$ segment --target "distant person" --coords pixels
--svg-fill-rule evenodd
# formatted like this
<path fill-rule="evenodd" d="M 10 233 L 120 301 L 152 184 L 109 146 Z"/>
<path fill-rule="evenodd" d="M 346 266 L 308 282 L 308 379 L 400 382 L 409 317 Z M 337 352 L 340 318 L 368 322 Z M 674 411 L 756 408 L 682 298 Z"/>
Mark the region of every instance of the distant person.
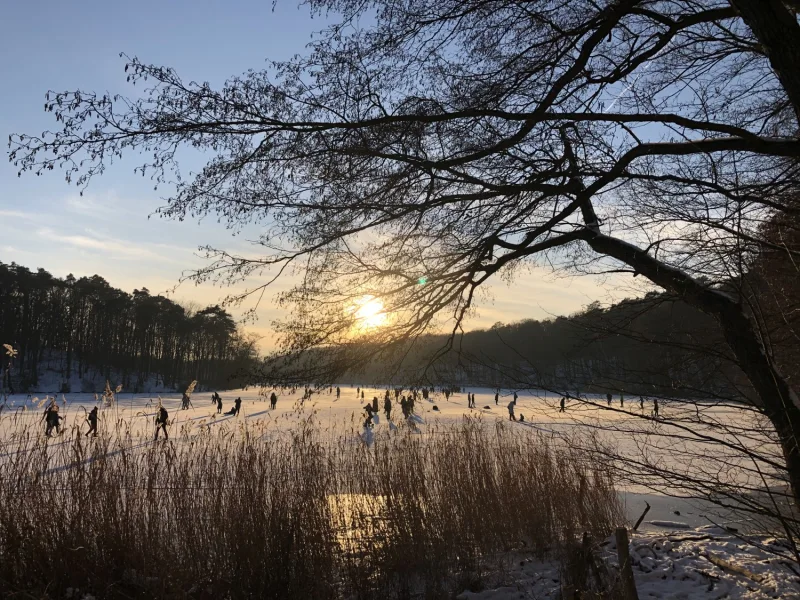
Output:
<path fill-rule="evenodd" d="M 365 396 L 363 389 L 361 392 L 361 399 L 364 400 Z"/>
<path fill-rule="evenodd" d="M 407 403 L 409 416 L 413 413 L 415 412 L 415 400 L 412 396 L 407 399 Z"/>
<path fill-rule="evenodd" d="M 654 397 L 653 404 L 653 413 L 655 417 L 659 417 L 659 406 L 658 399 Z"/>
<path fill-rule="evenodd" d="M 273 391 L 270 397 L 270 409 L 273 410 L 276 408 L 277 400 L 277 396 L 275 392 Z"/>
<path fill-rule="evenodd" d="M 154 439 L 158 440 L 159 430 L 163 430 L 165 439 L 168 439 L 167 427 L 168 417 L 168 413 L 166 409 L 162 406 L 160 406 L 157 413 L 155 422 L 156 424 L 156 428 L 155 435 Z"/>
<path fill-rule="evenodd" d="M 519 422 L 524 422 L 525 420 L 524 415 L 522 414 L 520 414 L 519 418 Z"/>
<path fill-rule="evenodd" d="M 234 416 L 238 416 L 238 415 L 240 411 L 242 401 L 241 397 L 237 397 L 235 401 L 234 406 L 235 411 Z"/>
<path fill-rule="evenodd" d="M 620 395 L 620 406 L 621 408 L 624 407 L 624 395 L 622 392 Z"/>
<path fill-rule="evenodd" d="M 387 421 L 391 420 L 391 416 L 392 404 L 391 399 L 387 396 L 384 400 L 384 412 L 386 416 Z M 375 396 L 373 400 L 373 404 L 377 403 L 377 396 Z"/>
<path fill-rule="evenodd" d="M 516 391 L 515 391 L 513 395 L 513 400 L 515 405 L 518 399 L 518 395 Z"/>
<path fill-rule="evenodd" d="M 89 424 L 89 429 L 86 435 L 88 436 L 92 434 L 97 435 L 98 417 L 98 408 L 95 406 L 89 413 L 86 419 Z"/>
<path fill-rule="evenodd" d="M 360 387 L 357 387 L 357 397 L 361 396 L 360 395 Z"/>
<path fill-rule="evenodd" d="M 496 392 L 495 395 L 494 399 L 495 401 L 495 405 L 498 406 L 499 402 L 499 392 Z"/>
<path fill-rule="evenodd" d="M 377 414 L 379 411 L 379 405 L 377 397 L 374 397 L 372 401 L 373 413 Z"/>
<path fill-rule="evenodd" d="M 341 390 L 339 386 L 337 386 L 336 389 L 336 397 L 337 401 L 339 399 L 341 394 Z"/>
<path fill-rule="evenodd" d="M 221 414 L 222 412 L 223 406 L 223 402 L 221 397 L 218 393 L 216 396 L 217 410 L 217 414 Z"/>
<path fill-rule="evenodd" d="M 644 409 L 644 400 L 643 396 L 640 396 L 640 409 L 643 413 Z"/>
<path fill-rule="evenodd" d="M 403 415 L 403 417 L 407 419 L 409 415 L 408 403 L 405 396 L 401 396 L 400 401 L 401 411 Z"/>
<path fill-rule="evenodd" d="M 517 420 L 514 413 L 515 408 L 516 404 L 516 400 L 512 399 L 507 406 L 509 414 L 509 420 L 515 421 Z"/>
<path fill-rule="evenodd" d="M 612 398 L 612 394 L 610 392 L 606 395 L 608 407 L 609 406 L 611 406 L 613 397 Z"/>
<path fill-rule="evenodd" d="M 565 412 L 566 398 L 562 396 L 560 402 L 560 407 L 559 412 L 561 413 Z"/>

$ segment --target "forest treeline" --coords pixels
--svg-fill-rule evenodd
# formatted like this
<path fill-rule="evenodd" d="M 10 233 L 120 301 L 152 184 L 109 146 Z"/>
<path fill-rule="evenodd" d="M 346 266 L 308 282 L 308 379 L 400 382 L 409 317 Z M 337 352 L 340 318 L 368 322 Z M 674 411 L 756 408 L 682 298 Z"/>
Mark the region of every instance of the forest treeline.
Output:
<path fill-rule="evenodd" d="M 102 276 L 57 278 L 42 268 L 34 272 L 21 265 L 0 263 L 0 343 L 11 344 L 18 352 L 6 383 L 23 390 L 37 390 L 46 369 L 54 373 L 61 379 L 60 392 L 98 391 L 96 381 L 108 379 L 132 392 L 143 391 L 145 387 L 181 388 L 196 378 L 202 387 L 231 387 L 240 384 L 241 374 L 251 370 L 257 358 L 256 341 L 238 329 L 232 316 L 219 306 L 213 305 L 199 310 L 184 306 L 161 295 L 153 295 L 145 288 L 128 293 L 112 286 Z M 83 389 L 74 389 L 76 380 Z"/>
<path fill-rule="evenodd" d="M 384 360 L 377 360 L 356 372 L 349 372 L 344 378 L 361 383 L 386 383 L 416 381 L 438 385 L 454 384 L 502 388 L 537 387 L 571 393 L 604 393 L 714 398 L 737 401 L 752 396 L 752 389 L 726 344 L 721 330 L 715 319 L 669 294 L 653 292 L 641 298 L 627 299 L 609 306 L 593 303 L 576 314 L 543 320 L 525 320 L 509 324 L 497 323 L 489 329 L 468 331 L 454 340 L 454 350 L 433 360 L 436 353 L 448 343 L 448 336 L 427 336 L 415 341 L 415 350 L 407 353 L 408 347 L 399 348 Z M 778 356 L 796 355 L 796 345 L 786 344 L 773 349 Z M 785 366 L 790 375 L 797 375 L 798 365 L 793 361 Z M 397 355 L 405 356 L 399 369 L 395 361 Z M 786 332 L 788 327 L 775 328 Z"/>
<path fill-rule="evenodd" d="M 712 393 L 726 397 L 746 387 L 728 352 L 724 352 L 724 341 L 718 326 L 712 318 L 680 301 L 661 293 L 651 293 L 642 298 L 625 300 L 606 308 L 595 302 L 574 315 L 542 320 L 531 319 L 508 324 L 497 323 L 489 329 L 466 332 L 454 342 L 455 350 L 433 361 L 436 352 L 447 344 L 448 336 L 428 336 L 416 341 L 417 350 L 407 354 L 400 369 L 393 369 L 393 358 L 375 362 L 347 376 L 363 383 L 391 380 L 398 381 L 418 378 L 438 385 L 453 384 L 500 388 L 539 387 L 570 392 L 628 392 L 632 394 Z"/>

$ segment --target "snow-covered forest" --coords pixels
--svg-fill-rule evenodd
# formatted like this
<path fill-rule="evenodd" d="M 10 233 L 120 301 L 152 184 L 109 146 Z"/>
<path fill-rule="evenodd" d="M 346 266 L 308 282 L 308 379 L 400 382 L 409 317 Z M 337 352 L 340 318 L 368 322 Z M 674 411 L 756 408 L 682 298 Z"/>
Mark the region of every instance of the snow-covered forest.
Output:
<path fill-rule="evenodd" d="M 233 387 L 238 383 L 232 376 L 251 367 L 256 357 L 255 341 L 240 330 L 230 314 L 216 305 L 199 309 L 187 308 L 162 295 L 152 295 L 145 287 L 129 293 L 113 287 L 102 276 L 57 278 L 42 269 L 32 271 L 21 265 L 0 263 L 0 340 L 14 346 L 18 353 L 4 383 L 19 391 L 86 392 L 101 391 L 105 380 L 111 379 L 131 391 L 142 391 L 146 388 L 184 388 L 193 378 L 217 387 Z"/>

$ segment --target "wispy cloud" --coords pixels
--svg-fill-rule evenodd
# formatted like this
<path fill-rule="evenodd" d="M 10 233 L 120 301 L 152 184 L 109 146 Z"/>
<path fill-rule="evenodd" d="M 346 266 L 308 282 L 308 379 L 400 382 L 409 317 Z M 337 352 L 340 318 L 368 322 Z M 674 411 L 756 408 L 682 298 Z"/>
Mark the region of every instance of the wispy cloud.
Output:
<path fill-rule="evenodd" d="M 126 215 L 140 214 L 128 208 L 131 203 L 123 201 L 113 190 L 101 195 L 91 194 L 85 194 L 82 196 L 78 194 L 74 194 L 66 197 L 64 203 L 69 212 L 101 219 L 106 220 L 118 219 L 121 216 Z"/>
<path fill-rule="evenodd" d="M 0 209 L 0 218 L 10 218 L 32 220 L 38 216 L 34 214 L 22 211 L 14 210 L 10 210 Z"/>
<path fill-rule="evenodd" d="M 39 237 L 50 239 L 60 244 L 66 244 L 79 249 L 100 251 L 112 257 L 134 259 L 145 259 L 156 260 L 160 262 L 185 263 L 176 257 L 156 251 L 148 246 L 119 239 L 114 239 L 101 236 L 95 232 L 89 231 L 90 235 L 64 235 L 50 228 L 40 228 L 37 232 Z M 162 250 L 168 249 L 172 252 L 181 251 L 189 253 L 188 249 L 163 245 Z M 157 247 L 161 247 L 161 244 L 152 244 Z"/>

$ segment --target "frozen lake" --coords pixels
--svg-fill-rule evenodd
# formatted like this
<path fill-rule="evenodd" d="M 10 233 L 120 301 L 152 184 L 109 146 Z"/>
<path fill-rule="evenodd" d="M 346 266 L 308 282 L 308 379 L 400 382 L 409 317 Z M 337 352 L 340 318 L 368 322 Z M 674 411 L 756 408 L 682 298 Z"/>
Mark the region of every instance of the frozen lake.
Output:
<path fill-rule="evenodd" d="M 279 399 L 275 410 L 270 410 L 268 398 L 255 388 L 222 392 L 223 414 L 218 414 L 210 392 L 197 392 L 192 395 L 190 409 L 181 410 L 181 394 L 162 394 L 159 399 L 170 414 L 169 438 L 180 443 L 206 432 L 237 432 L 245 430 L 260 435 L 280 435 L 310 420 L 338 435 L 348 435 L 357 440 L 364 420 L 363 404 L 377 396 L 380 412 L 373 433 L 379 435 L 394 426 L 404 426 L 399 404 L 393 400 L 392 426 L 383 415 L 384 388 L 341 385 L 341 396 L 337 399 L 335 386 L 313 393 L 310 399 L 303 401 L 303 391 L 276 390 Z M 622 453 L 637 454 L 642 439 L 647 439 L 663 461 L 677 460 L 663 434 L 670 429 L 669 420 L 681 421 L 687 409 L 683 404 L 660 401 L 660 413 L 663 422 L 654 424 L 636 416 L 652 413 L 652 402 L 647 399 L 643 410 L 637 398 L 627 398 L 624 407 L 620 407 L 618 395 L 613 401 L 614 411 L 603 410 L 574 400 L 567 402 L 565 412 L 560 412 L 560 397 L 540 391 L 520 391 L 514 414 L 525 419 L 510 426 L 551 437 L 572 436 L 576 440 L 589 439 L 593 435 L 616 444 Z M 99 407 L 101 433 L 118 428 L 130 436 L 130 444 L 144 448 L 153 443 L 154 418 L 159 401 L 157 394 L 128 394 L 121 392 L 114 406 L 106 407 L 91 394 L 58 394 L 59 407 L 66 428 L 78 426 L 87 431 L 86 414 L 95 406 Z M 478 418 L 488 425 L 509 421 L 508 405 L 514 391 L 502 390 L 495 405 L 495 389 L 469 388 L 446 399 L 442 393 L 436 393 L 427 402 L 419 395 L 415 407 L 420 435 L 433 435 L 466 417 Z M 652 506 L 644 527 L 654 527 L 648 521 L 677 522 L 693 527 L 709 524 L 709 515 L 716 523 L 737 521 L 729 514 L 717 515 L 707 503 L 671 497 L 641 486 L 620 485 L 629 519 L 635 522 L 647 502 Z M 0 416 L 0 459 L 26 450 L 18 432 L 43 428 L 44 395 L 11 395 Z M 709 422 L 732 422 L 742 418 L 741 411 L 726 405 L 710 404 L 703 409 Z M 242 400 L 239 416 L 225 415 L 239 396 Z M 467 407 L 467 392 L 475 394 L 475 408 Z M 588 400 L 605 405 L 605 397 L 588 395 Z M 62 438 L 53 438 L 51 446 L 63 443 Z M 746 477 L 746 473 L 737 473 L 731 476 Z M 705 450 L 695 447 L 698 456 Z"/>

